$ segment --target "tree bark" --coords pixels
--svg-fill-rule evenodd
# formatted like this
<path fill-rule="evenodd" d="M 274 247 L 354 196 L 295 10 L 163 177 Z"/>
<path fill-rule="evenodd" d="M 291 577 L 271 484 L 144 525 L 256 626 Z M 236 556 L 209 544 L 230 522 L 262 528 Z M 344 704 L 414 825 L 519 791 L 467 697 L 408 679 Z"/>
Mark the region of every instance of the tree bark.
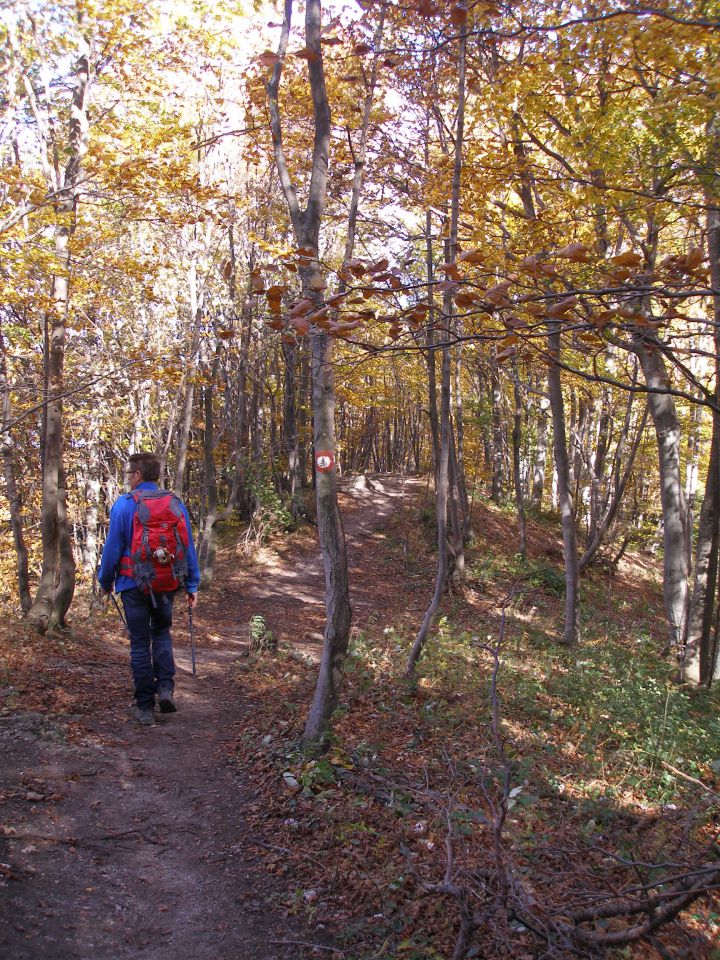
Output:
<path fill-rule="evenodd" d="M 548 381 L 553 430 L 553 446 L 563 538 L 566 594 L 564 627 L 561 643 L 568 646 L 576 644 L 579 638 L 579 569 L 574 507 L 571 494 L 569 460 L 565 428 L 565 417 L 560 370 L 557 362 L 560 358 L 561 326 L 558 321 L 547 321 L 548 341 L 551 362 L 548 369 Z"/>
<path fill-rule="evenodd" d="M 664 591 L 666 612 L 668 620 L 670 648 L 682 658 L 686 633 L 688 606 L 688 563 L 686 547 L 686 509 L 681 472 L 680 449 L 681 430 L 672 396 L 667 391 L 669 382 L 659 345 L 645 331 L 637 331 L 632 339 L 649 389 L 648 405 L 653 421 L 657 438 L 663 524 L 664 560 Z"/>
<path fill-rule="evenodd" d="M 62 460 L 63 436 L 62 399 L 64 388 L 64 368 L 67 318 L 70 292 L 69 279 L 71 271 L 70 242 L 75 226 L 81 161 L 87 150 L 88 138 L 88 99 L 90 80 L 89 57 L 85 46 L 76 63 L 69 132 L 69 155 L 57 204 L 57 221 L 54 238 L 55 256 L 57 269 L 52 286 L 52 308 L 46 320 L 47 338 L 46 362 L 47 394 L 45 417 L 41 520 L 43 559 L 40 579 L 34 602 L 28 612 L 28 621 L 38 632 L 43 633 L 65 625 L 65 616 L 72 601 L 75 583 L 75 566 L 66 511 L 66 491 Z"/>
<path fill-rule="evenodd" d="M 716 644 L 713 639 L 714 610 L 718 575 L 720 543 L 720 415 L 713 407 L 710 457 L 704 495 L 700 513 L 697 538 L 693 593 L 689 611 L 686 644 L 682 659 L 683 678 L 692 683 L 710 683 L 720 675 L 720 665 L 717 660 Z M 710 264 L 711 285 L 714 291 L 720 291 L 720 205 L 707 196 L 707 242 Z M 713 309 L 715 356 L 715 402 L 720 404 L 720 293 L 715 292 L 712 297 Z M 715 135 L 720 139 L 720 131 Z"/>
<path fill-rule="evenodd" d="M 10 387 L 8 377 L 4 337 L 0 328 L 0 372 L 2 400 L 2 432 L 0 436 L 0 450 L 2 454 L 4 479 L 16 556 L 16 567 L 19 599 L 23 614 L 27 614 L 32 604 L 29 582 L 28 552 L 25 540 L 21 498 L 17 484 L 17 474 L 14 445 L 9 425 L 12 418 Z"/>
<path fill-rule="evenodd" d="M 284 153 L 278 95 L 284 57 L 287 51 L 293 7 L 292 0 L 285 0 L 283 25 L 278 53 L 280 58 L 266 87 L 276 167 L 289 212 L 296 243 L 310 252 L 307 259 L 311 262 L 300 270 L 304 296 L 317 302 L 321 276 L 318 252 L 320 230 L 326 196 L 330 135 L 330 112 L 325 82 L 321 42 L 321 0 L 307 0 L 305 22 L 306 48 L 313 54 L 308 60 L 309 81 L 313 104 L 314 136 L 310 180 L 305 210 L 301 209 Z M 338 702 L 351 624 L 346 548 L 337 498 L 336 467 L 316 471 L 316 497 L 319 537 L 325 573 L 326 593 L 325 599 L 326 617 L 323 651 L 316 689 L 305 727 L 304 736 L 307 742 L 320 746 L 326 744 L 333 714 Z M 332 341 L 321 329 L 311 330 L 312 375 L 312 395 L 315 453 L 328 451 L 336 455 L 334 422 L 335 392 L 332 362 Z"/>

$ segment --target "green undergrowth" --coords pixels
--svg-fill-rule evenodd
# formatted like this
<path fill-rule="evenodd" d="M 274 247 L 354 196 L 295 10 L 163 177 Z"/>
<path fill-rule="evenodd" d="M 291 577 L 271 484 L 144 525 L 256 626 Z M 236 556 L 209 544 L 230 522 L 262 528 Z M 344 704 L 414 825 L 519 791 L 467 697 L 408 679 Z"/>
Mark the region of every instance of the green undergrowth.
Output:
<path fill-rule="evenodd" d="M 346 932 L 339 945 L 354 959 L 450 957 L 457 930 L 457 909 L 452 900 L 419 895 L 418 880 L 441 882 L 446 868 L 446 844 L 449 829 L 457 868 L 492 867 L 492 821 L 503 791 L 507 760 L 509 799 L 503 844 L 521 877 L 543 877 L 543 900 L 557 905 L 582 894 L 588 883 L 597 897 L 635 881 L 632 868 L 618 865 L 614 858 L 652 862 L 680 858 L 701 859 L 718 812 L 709 791 L 716 790 L 720 756 L 719 692 L 696 691 L 672 683 L 672 667 L 661 660 L 649 635 L 608 639 L 604 628 L 573 651 L 564 650 L 508 612 L 504 643 L 497 649 L 497 632 L 473 633 L 441 618 L 412 680 L 403 676 L 412 637 L 390 625 L 355 634 L 348 655 L 345 681 L 329 750 L 320 757 L 303 750 L 299 737 L 304 708 L 311 695 L 316 669 L 282 649 L 276 658 L 257 661 L 249 668 L 283 703 L 288 725 L 278 732 L 271 701 L 245 743 L 273 771 L 274 797 L 265 811 L 279 844 L 311 851 L 312 860 L 286 866 L 290 888 L 285 907 L 312 922 L 341 926 Z M 720 926 L 711 906 L 697 908 L 697 922 L 716 937 Z M 476 944 L 484 956 L 515 956 L 483 934 Z M 492 672 L 497 664 L 496 708 L 503 751 L 493 735 Z M 641 946 L 616 956 L 641 958 Z"/>
<path fill-rule="evenodd" d="M 502 543 L 481 544 L 470 566 L 471 591 L 446 598 L 413 678 L 404 675 L 413 635 L 402 621 L 406 609 L 377 611 L 352 638 L 329 750 L 320 757 L 302 748 L 302 727 L 318 670 L 289 648 L 248 663 L 243 685 L 257 693 L 256 727 L 244 733 L 243 746 L 260 766 L 267 791 L 258 816 L 269 823 L 278 846 L 310 852 L 283 866 L 289 885 L 285 908 L 313 923 L 346 931 L 336 943 L 354 960 L 451 957 L 460 917 L 453 898 L 423 895 L 419 884 L 442 883 L 451 847 L 454 877 L 492 869 L 496 818 L 505 794 L 508 812 L 501 835 L 504 855 L 550 910 L 566 911 L 656 876 L 654 862 L 701 862 L 715 836 L 720 782 L 720 692 L 675 684 L 676 666 L 662 659 L 658 627 L 657 582 L 650 565 L 626 580 L 595 574 L 583 581 L 583 641 L 573 650 L 557 645 L 563 602 L 562 573 L 548 555 L 527 562 L 502 552 Z M 525 930 L 492 925 L 478 933 L 467 956 L 508 957 L 533 956 L 538 942 Z M 711 902 L 703 901 L 677 923 L 704 946 L 720 933 L 720 921 Z M 647 946 L 641 943 L 607 955 L 639 960 Z M 420 553 L 404 573 L 411 579 L 426 559 Z"/>

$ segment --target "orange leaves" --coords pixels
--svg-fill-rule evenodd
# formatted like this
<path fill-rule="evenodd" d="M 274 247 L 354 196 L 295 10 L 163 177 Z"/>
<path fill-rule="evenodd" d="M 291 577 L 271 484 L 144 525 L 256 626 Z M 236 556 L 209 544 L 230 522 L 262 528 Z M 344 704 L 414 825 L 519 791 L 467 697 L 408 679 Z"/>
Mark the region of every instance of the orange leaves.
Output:
<path fill-rule="evenodd" d="M 321 59 L 321 55 L 317 52 L 307 47 L 304 47 L 296 51 L 292 51 L 291 55 L 299 59 L 303 59 L 309 62 L 316 62 Z"/>
<path fill-rule="evenodd" d="M 441 12 L 439 7 L 431 0 L 419 0 L 415 8 L 418 14 L 422 17 L 430 18 L 436 16 Z"/>
<path fill-rule="evenodd" d="M 549 317 L 558 318 L 563 316 L 578 304 L 578 298 L 575 296 L 571 296 L 556 303 L 549 307 L 546 312 Z"/>
<path fill-rule="evenodd" d="M 253 293 L 261 293 L 265 292 L 265 287 L 261 269 L 256 269 L 251 272 L 251 289 Z"/>
<path fill-rule="evenodd" d="M 314 301 L 308 298 L 303 298 L 292 307 L 290 311 L 290 317 L 293 318 L 307 315 L 314 309 L 316 305 Z"/>
<path fill-rule="evenodd" d="M 383 258 L 371 264 L 367 268 L 367 272 L 374 274 L 386 271 L 389 265 L 389 262 L 387 258 Z"/>
<path fill-rule="evenodd" d="M 584 263 L 588 263 L 590 259 L 588 247 L 581 243 L 573 243 L 557 251 L 555 255 L 557 258 L 569 260 L 573 262 Z"/>
<path fill-rule="evenodd" d="M 479 265 L 485 263 L 485 258 L 479 250 L 471 250 L 466 252 L 459 254 L 457 258 L 457 263 L 465 263 Z"/>
<path fill-rule="evenodd" d="M 484 300 L 495 306 L 508 305 L 509 301 L 507 297 L 508 292 L 511 286 L 511 281 L 505 281 L 486 290 L 483 296 Z"/>
<path fill-rule="evenodd" d="M 306 319 L 302 317 L 294 317 L 289 320 L 290 325 L 296 330 L 298 334 L 303 335 L 307 334 L 310 329 L 310 322 Z"/>
<path fill-rule="evenodd" d="M 442 264 L 437 270 L 444 272 L 448 278 L 454 281 L 458 281 L 462 280 L 462 277 L 455 262 Z"/>
<path fill-rule="evenodd" d="M 457 5 L 452 8 L 450 12 L 450 20 L 453 25 L 457 27 L 462 27 L 467 23 L 468 15 L 468 11 L 466 7 L 462 5 Z"/>
<path fill-rule="evenodd" d="M 285 285 L 273 285 L 266 290 L 266 295 L 269 300 L 278 300 L 281 298 L 282 294 L 287 292 L 289 288 Z"/>
<path fill-rule="evenodd" d="M 637 267 L 642 263 L 643 259 L 642 255 L 631 251 L 626 251 L 609 259 L 609 262 L 618 267 Z"/>

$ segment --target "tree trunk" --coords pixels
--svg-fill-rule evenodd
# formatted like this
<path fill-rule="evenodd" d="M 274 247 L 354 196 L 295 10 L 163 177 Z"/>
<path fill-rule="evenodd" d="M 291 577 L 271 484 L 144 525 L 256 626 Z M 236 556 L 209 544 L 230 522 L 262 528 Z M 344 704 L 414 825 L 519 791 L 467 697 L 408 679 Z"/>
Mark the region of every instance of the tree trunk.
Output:
<path fill-rule="evenodd" d="M 687 642 L 682 661 L 683 678 L 693 683 L 711 683 L 720 673 L 715 642 L 712 638 L 720 543 L 720 414 L 713 408 L 711 448 L 705 491 L 700 513 L 697 538 L 694 584 L 688 622 Z M 707 197 L 707 240 L 712 288 L 716 291 L 720 290 L 720 205 L 711 197 Z M 713 293 L 713 306 L 715 358 L 715 402 L 720 404 L 720 294 Z"/>
<path fill-rule="evenodd" d="M 290 500 L 290 508 L 292 516 L 296 520 L 303 514 L 303 508 L 301 498 L 301 467 L 298 441 L 297 404 L 298 345 L 282 342 L 282 351 L 284 366 L 283 415 L 283 446 L 287 461 L 287 472 Z"/>
<path fill-rule="evenodd" d="M 686 508 L 681 474 L 680 447 L 681 430 L 672 396 L 666 392 L 669 382 L 659 345 L 643 331 L 638 331 L 632 339 L 640 361 L 648 388 L 648 405 L 653 421 L 657 438 L 663 521 L 664 563 L 664 595 L 669 628 L 669 647 L 682 657 L 686 632 L 688 604 L 688 564 L 686 546 Z"/>
<path fill-rule="evenodd" d="M 548 432 L 549 422 L 548 414 L 549 402 L 544 396 L 539 402 L 538 411 L 538 422 L 534 455 L 533 464 L 533 481 L 529 505 L 533 510 L 541 507 L 545 484 L 545 477 L 547 458 Z"/>
<path fill-rule="evenodd" d="M 502 394 L 499 373 L 496 363 L 490 359 L 490 384 L 492 411 L 492 442 L 493 446 L 492 459 L 493 466 L 491 496 L 496 505 L 502 502 L 505 485 L 504 478 L 504 429 L 502 411 Z"/>
<path fill-rule="evenodd" d="M 46 353 L 47 400 L 45 410 L 44 448 L 41 517 L 43 561 L 40 579 L 35 599 L 28 613 L 28 621 L 38 632 L 43 633 L 65 625 L 65 616 L 72 601 L 75 583 L 75 566 L 66 512 L 66 492 L 62 460 L 63 438 L 62 397 L 64 389 L 64 367 L 67 317 L 69 305 L 70 241 L 75 227 L 81 159 L 87 151 L 88 125 L 89 57 L 84 50 L 76 63 L 69 134 L 69 156 L 57 205 L 58 220 L 54 239 L 56 263 L 59 269 L 53 279 L 51 313 L 46 319 L 47 340 Z"/>
<path fill-rule="evenodd" d="M 203 443 L 205 482 L 207 497 L 207 510 L 201 539 L 197 549 L 202 585 L 207 586 L 212 582 L 216 552 L 216 524 L 218 517 L 218 499 L 217 476 L 214 453 L 214 415 L 213 406 L 214 384 L 218 362 L 217 356 L 214 361 L 209 383 L 203 387 L 204 426 Z"/>
<path fill-rule="evenodd" d="M 27 614 L 32 604 L 29 582 L 28 561 L 28 552 L 24 536 L 24 526 L 22 512 L 22 503 L 17 484 L 17 475 L 14 445 L 9 426 L 12 415 L 10 403 L 10 387 L 7 377 L 7 372 L 4 339 L 0 330 L 0 370 L 2 398 L 2 432 L 0 436 L 0 449 L 2 453 L 4 478 L 10 516 L 10 522 L 15 550 L 18 593 L 23 614 Z"/>
<path fill-rule="evenodd" d="M 568 646 L 576 644 L 579 638 L 579 572 L 575 515 L 570 486 L 570 470 L 565 428 L 565 414 L 559 365 L 561 337 L 561 324 L 556 321 L 547 321 L 549 351 L 552 359 L 548 371 L 548 384 L 553 427 L 553 447 L 557 481 L 557 487 L 563 537 L 566 595 L 564 628 L 561 643 Z"/>
<path fill-rule="evenodd" d="M 513 461 L 513 479 L 518 520 L 519 542 L 519 553 L 524 563 L 527 559 L 527 547 L 526 522 L 521 472 L 521 448 L 523 407 L 521 391 L 516 367 L 513 372 L 514 402 L 515 408 L 514 413 L 512 437 Z"/>
<path fill-rule="evenodd" d="M 307 65 L 313 105 L 314 137 L 311 174 L 305 210 L 301 209 L 284 153 L 278 95 L 283 63 L 289 40 L 293 5 L 292 0 L 285 0 L 283 25 L 278 53 L 279 59 L 266 86 L 276 167 L 290 215 L 296 244 L 310 251 L 309 264 L 300 270 L 304 297 L 318 301 L 318 289 L 322 288 L 318 250 L 320 230 L 326 196 L 330 135 L 330 112 L 325 82 L 321 42 L 321 0 L 306 0 L 305 33 L 306 48 L 312 52 Z M 316 496 L 319 536 L 325 573 L 326 591 L 326 621 L 322 659 L 315 694 L 305 726 L 304 736 L 308 743 L 326 745 L 333 714 L 338 702 L 351 624 L 346 548 L 337 498 L 336 467 L 330 464 L 329 469 L 316 470 Z M 335 458 L 336 452 L 334 421 L 335 397 L 331 340 L 323 331 L 313 327 L 311 334 L 312 368 L 312 396 L 315 454 L 328 452 Z"/>

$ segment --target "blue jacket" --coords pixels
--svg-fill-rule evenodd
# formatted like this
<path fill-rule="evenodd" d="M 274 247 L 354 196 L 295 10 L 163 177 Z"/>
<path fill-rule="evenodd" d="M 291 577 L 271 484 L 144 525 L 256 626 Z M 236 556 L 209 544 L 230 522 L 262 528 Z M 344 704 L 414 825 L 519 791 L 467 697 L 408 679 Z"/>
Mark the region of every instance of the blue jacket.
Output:
<path fill-rule="evenodd" d="M 133 520 L 137 507 L 131 494 L 122 495 L 111 508 L 108 534 L 103 548 L 101 564 L 98 573 L 98 582 L 103 589 L 109 592 L 113 587 L 113 582 L 117 593 L 137 587 L 135 579 L 118 573 L 122 557 L 130 554 Z M 186 507 L 182 504 L 189 535 L 189 543 L 187 551 L 188 574 L 184 589 L 189 593 L 197 593 L 200 581 L 200 573 L 196 551 L 192 535 L 189 516 Z M 159 490 L 157 483 L 144 481 L 137 486 L 136 490 Z"/>

